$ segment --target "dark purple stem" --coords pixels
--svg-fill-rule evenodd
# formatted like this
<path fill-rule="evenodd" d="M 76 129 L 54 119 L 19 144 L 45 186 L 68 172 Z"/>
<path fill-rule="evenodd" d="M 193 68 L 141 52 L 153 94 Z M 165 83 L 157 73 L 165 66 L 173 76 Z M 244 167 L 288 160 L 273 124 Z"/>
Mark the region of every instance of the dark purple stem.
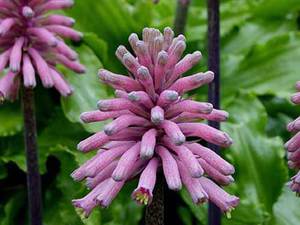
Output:
<path fill-rule="evenodd" d="M 219 12 L 219 0 L 207 0 L 208 14 L 208 69 L 214 72 L 215 78 L 213 82 L 211 82 L 209 86 L 208 97 L 209 102 L 213 104 L 215 108 L 220 109 L 220 48 L 219 50 L 220 44 L 220 35 Z M 221 213 L 218 207 L 211 202 L 210 201 L 208 211 L 208 225 L 221 225 Z M 219 150 L 220 150 L 218 146 L 212 144 L 208 144 L 208 147 L 214 151 L 219 154 Z M 220 128 L 220 123 L 218 122 L 209 121 L 209 125 L 218 129 Z"/>
<path fill-rule="evenodd" d="M 27 165 L 27 186 L 29 209 L 29 213 L 31 225 L 42 225 L 42 207 L 41 188 L 41 184 L 39 171 L 38 160 L 37 140 L 36 123 L 34 105 L 34 91 L 31 89 L 23 88 L 22 99 L 24 119 L 24 137 L 26 153 Z"/>
<path fill-rule="evenodd" d="M 184 34 L 187 21 L 188 11 L 190 3 L 191 0 L 186 0 L 185 2 L 181 0 L 177 0 L 177 5 L 175 18 L 174 23 L 174 32 L 176 35 L 183 34 Z"/>
<path fill-rule="evenodd" d="M 145 221 L 145 225 L 164 225 L 164 210 L 165 212 L 164 205 L 164 196 L 165 182 L 162 173 L 159 173 L 157 179 L 157 180 L 153 194 L 153 198 L 152 202 L 146 209 Z"/>

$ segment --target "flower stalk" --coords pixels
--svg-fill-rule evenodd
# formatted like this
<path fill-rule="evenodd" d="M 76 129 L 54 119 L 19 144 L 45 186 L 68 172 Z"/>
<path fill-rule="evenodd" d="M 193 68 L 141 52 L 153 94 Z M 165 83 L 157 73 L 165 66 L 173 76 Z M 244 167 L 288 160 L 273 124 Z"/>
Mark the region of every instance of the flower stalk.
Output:
<path fill-rule="evenodd" d="M 213 104 L 214 108 L 219 109 L 220 107 L 220 38 L 219 11 L 219 0 L 207 0 L 208 25 L 208 69 L 214 72 L 215 76 L 213 81 L 209 84 L 208 97 L 208 101 Z M 210 200 L 208 211 L 208 225 L 221 225 L 221 210 Z M 219 154 L 220 148 L 219 146 L 212 143 L 208 143 L 208 147 L 216 153 Z M 208 124 L 212 127 L 217 128 L 215 129 L 220 129 L 220 121 L 211 121 L 209 120 Z"/>
<path fill-rule="evenodd" d="M 27 172 L 27 189 L 28 195 L 29 213 L 31 225 L 42 225 L 42 209 L 41 186 L 41 181 L 39 172 L 38 159 L 37 137 L 36 125 L 34 101 L 34 93 L 33 89 L 28 88 L 24 87 L 22 94 L 22 101 L 24 120 L 24 137 L 26 154 Z"/>
<path fill-rule="evenodd" d="M 162 174 L 158 172 L 157 182 L 154 189 L 152 202 L 146 209 L 145 221 L 145 225 L 154 225 L 152 224 L 159 225 L 164 225 L 165 223 L 164 216 L 165 218 L 164 205 L 164 195 L 165 187 L 166 185 Z"/>
<path fill-rule="evenodd" d="M 177 5 L 175 18 L 174 23 L 174 32 L 176 35 L 180 34 L 184 34 L 187 21 L 188 14 L 189 8 L 189 6 L 191 2 L 191 0 L 177 0 Z"/>

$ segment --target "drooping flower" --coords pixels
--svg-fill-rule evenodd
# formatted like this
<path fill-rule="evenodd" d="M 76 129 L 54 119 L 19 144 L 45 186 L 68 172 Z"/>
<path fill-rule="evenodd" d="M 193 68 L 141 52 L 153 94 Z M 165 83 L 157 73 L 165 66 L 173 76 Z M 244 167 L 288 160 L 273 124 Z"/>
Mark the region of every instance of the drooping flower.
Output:
<path fill-rule="evenodd" d="M 82 73 L 86 70 L 77 60 L 77 56 L 76 52 L 66 45 L 62 38 L 69 38 L 75 41 L 79 41 L 82 37 L 82 33 L 76 31 L 71 28 L 75 21 L 71 18 L 65 16 L 49 14 L 49 11 L 62 9 L 71 7 L 73 4 L 73 0 L 51 0 L 47 1 L 43 0 L 0 0 L 0 72 L 9 70 L 0 80 L 0 97 L 2 101 L 6 99 L 13 100 L 17 97 L 21 80 L 25 87 L 32 88 L 36 86 L 36 78 L 35 74 L 38 74 L 43 86 L 47 88 L 54 87 L 64 96 L 71 94 L 72 89 L 55 67 L 57 64 L 61 64 L 70 69 L 78 73 Z"/>
<path fill-rule="evenodd" d="M 132 197 L 138 204 L 151 204 L 158 171 L 162 169 L 168 187 L 173 190 L 180 190 L 183 184 L 189 192 L 195 204 L 199 204 L 211 199 L 224 212 L 230 212 L 239 202 L 238 198 L 227 193 L 217 184 L 227 185 L 234 181 L 233 177 L 234 167 L 211 150 L 196 142 L 200 139 L 226 148 L 232 144 L 231 138 L 225 133 L 200 122 L 204 120 L 225 121 L 228 116 L 227 112 L 216 109 L 209 103 L 195 101 L 184 96 L 189 91 L 195 89 L 212 81 L 214 77 L 213 72 L 197 73 L 190 76 L 182 76 L 200 60 L 202 54 L 198 51 L 181 58 L 186 47 L 184 35 L 180 35 L 174 38 L 174 32 L 169 28 L 165 28 L 163 35 L 158 29 L 146 28 L 143 31 L 143 37 L 140 41 L 137 34 L 131 34 L 129 39 L 134 55 L 123 46 L 119 46 L 116 52 L 116 56 L 129 71 L 130 76 L 120 75 L 103 69 L 99 70 L 99 76 L 102 81 L 115 89 L 116 98 L 98 101 L 98 110 L 82 113 L 81 120 L 86 123 L 95 122 L 113 119 L 103 130 L 78 143 L 78 149 L 83 152 L 98 150 L 97 154 L 72 173 L 72 177 L 78 181 L 86 179 L 88 188 L 93 190 L 85 197 L 74 201 L 74 205 L 83 209 L 87 217 L 96 205 L 107 207 L 116 196 L 126 181 L 135 177 L 139 177 L 138 187 L 132 192 Z M 188 137 L 193 137 L 195 141 L 188 141 Z"/>
<path fill-rule="evenodd" d="M 299 170 L 300 168 L 300 120 L 300 116 L 286 126 L 288 131 L 296 133 L 296 135 L 289 140 L 285 145 L 285 147 L 287 151 L 288 164 L 291 169 L 295 169 Z M 288 185 L 292 191 L 297 193 L 295 194 L 299 195 L 300 193 L 300 172 L 299 172 L 294 176 L 292 177 L 290 183 L 289 181 Z M 291 97 L 291 101 L 295 104 L 300 104 L 300 82 L 299 80 L 296 84 L 296 88 L 298 92 Z"/>

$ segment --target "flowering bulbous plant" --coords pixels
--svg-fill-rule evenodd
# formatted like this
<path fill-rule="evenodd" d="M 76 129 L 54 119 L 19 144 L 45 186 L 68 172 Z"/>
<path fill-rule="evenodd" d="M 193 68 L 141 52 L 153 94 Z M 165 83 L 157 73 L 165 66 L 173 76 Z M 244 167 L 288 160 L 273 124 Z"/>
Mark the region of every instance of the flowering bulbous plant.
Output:
<path fill-rule="evenodd" d="M 13 0 L 0 0 L 0 52 L 2 52 L 0 56 L 0 72 L 4 71 L 8 66 L 8 71 L 0 80 L 0 98 L 2 101 L 6 99 L 13 100 L 17 97 L 21 80 L 23 80 L 24 86 L 28 88 L 32 88 L 36 86 L 36 81 L 35 72 L 39 75 L 41 81 L 44 87 L 49 88 L 54 86 L 63 96 L 71 95 L 72 90 L 70 86 L 60 73 L 55 68 L 56 64 L 61 64 L 70 69 L 78 73 L 82 73 L 86 70 L 77 60 L 77 54 L 65 44 L 62 38 L 69 38 L 75 41 L 79 41 L 82 37 L 81 33 L 76 31 L 71 28 L 75 21 L 71 18 L 65 16 L 48 14 L 49 11 L 62 9 L 71 7 L 73 4 L 73 0 Z"/>
<path fill-rule="evenodd" d="M 194 203 L 199 204 L 211 199 L 224 212 L 230 212 L 239 202 L 238 198 L 227 193 L 217 184 L 227 185 L 234 181 L 233 177 L 234 167 L 211 150 L 203 146 L 195 141 L 199 139 L 224 147 L 232 145 L 232 139 L 225 133 L 198 121 L 202 120 L 225 121 L 229 115 L 225 111 L 214 109 L 211 104 L 192 100 L 183 96 L 189 91 L 195 89 L 212 81 L 214 77 L 213 72 L 197 73 L 193 75 L 182 77 L 184 73 L 191 69 L 201 59 L 201 53 L 197 51 L 180 59 L 186 47 L 185 38 L 182 34 L 174 38 L 174 32 L 169 28 L 165 28 L 163 35 L 158 29 L 144 28 L 142 41 L 136 34 L 131 34 L 129 39 L 134 55 L 129 52 L 124 46 L 119 46 L 116 52 L 118 58 L 130 73 L 129 77 L 111 72 L 101 68 L 98 75 L 102 81 L 115 89 L 116 98 L 108 100 L 99 100 L 98 105 L 99 110 L 83 113 L 81 117 L 82 121 L 87 123 L 113 119 L 111 123 L 107 124 L 101 132 L 96 133 L 78 144 L 78 150 L 85 152 L 98 149 L 97 154 L 72 173 L 72 177 L 77 181 L 86 179 L 86 184 L 92 191 L 82 199 L 72 200 L 75 206 L 83 209 L 87 217 L 95 206 L 107 207 L 116 196 L 126 181 L 139 176 L 139 182 L 137 188 L 132 192 L 132 197 L 137 203 L 146 205 L 151 203 L 158 170 L 162 168 L 167 185 L 171 190 L 180 190 L 183 184 L 187 189 Z M 186 140 L 194 136 L 194 141 Z"/>
<path fill-rule="evenodd" d="M 288 131 L 296 133 L 296 135 L 289 140 L 285 145 L 285 147 L 287 151 L 288 164 L 290 168 L 299 170 L 300 168 L 300 120 L 300 116 L 286 126 Z M 292 191 L 297 193 L 295 194 L 299 195 L 300 193 L 300 172 L 299 172 L 294 176 L 292 177 L 290 183 L 289 181 L 288 185 Z M 298 92 L 291 97 L 291 101 L 296 104 L 300 104 L 300 82 L 299 80 L 296 84 L 296 88 L 299 92 Z"/>

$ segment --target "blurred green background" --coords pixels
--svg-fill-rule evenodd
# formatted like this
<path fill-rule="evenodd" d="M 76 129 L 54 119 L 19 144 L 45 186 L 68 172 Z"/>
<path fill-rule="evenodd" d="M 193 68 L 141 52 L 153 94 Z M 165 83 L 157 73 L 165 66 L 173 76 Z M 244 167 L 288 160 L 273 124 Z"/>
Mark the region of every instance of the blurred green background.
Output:
<path fill-rule="evenodd" d="M 300 200 L 284 186 L 293 172 L 288 170 L 283 145 L 289 136 L 285 129 L 285 124 L 300 114 L 300 108 L 293 106 L 289 101 L 289 97 L 294 91 L 294 83 L 300 79 L 300 0 L 221 0 L 221 44 L 222 108 L 230 112 L 230 120 L 222 125 L 222 129 L 230 133 L 235 142 L 232 148 L 223 151 L 225 157 L 236 166 L 235 183 L 227 190 L 241 198 L 240 206 L 234 211 L 230 220 L 223 218 L 223 225 L 300 225 Z M 76 28 L 85 33 L 84 40 L 78 44 L 70 43 L 78 52 L 82 62 L 87 68 L 87 74 L 82 77 L 64 69 L 64 73 L 76 91 L 70 98 L 60 98 L 54 90 L 36 89 L 36 104 L 38 127 L 38 138 L 43 190 L 44 208 L 44 225 L 134 225 L 141 224 L 144 209 L 130 200 L 130 192 L 134 187 L 134 182 L 127 185 L 108 209 L 96 209 L 88 219 L 83 219 L 80 213 L 71 206 L 71 199 L 83 196 L 87 192 L 83 184 L 73 182 L 69 175 L 73 170 L 90 156 L 77 152 L 76 144 L 92 132 L 100 129 L 103 124 L 85 126 L 79 122 L 80 112 L 95 109 L 97 100 L 112 96 L 112 90 L 100 83 L 97 77 L 97 71 L 101 66 L 116 72 L 124 71 L 114 55 L 115 48 L 121 44 L 126 45 L 129 34 L 133 32 L 140 34 L 144 26 L 162 28 L 173 25 L 176 0 L 162 0 L 156 6 L 149 0 L 76 0 L 73 9 L 62 12 L 76 19 Z M 22 129 L 23 129 L 20 102 L 6 103 L 0 107 L 0 225 L 28 224 L 27 214 L 25 163 Z M 190 8 L 186 33 L 188 48 L 186 52 L 201 50 L 204 58 L 194 71 L 205 71 L 207 55 L 206 45 L 207 39 L 206 1 L 193 0 Z M 188 225 L 195 224 L 207 225 L 206 205 L 198 206 L 193 205 L 187 193 L 183 190 L 176 199 L 177 204 L 174 208 L 178 224 Z M 207 89 L 203 88 L 193 94 L 197 98 L 206 100 Z"/>

